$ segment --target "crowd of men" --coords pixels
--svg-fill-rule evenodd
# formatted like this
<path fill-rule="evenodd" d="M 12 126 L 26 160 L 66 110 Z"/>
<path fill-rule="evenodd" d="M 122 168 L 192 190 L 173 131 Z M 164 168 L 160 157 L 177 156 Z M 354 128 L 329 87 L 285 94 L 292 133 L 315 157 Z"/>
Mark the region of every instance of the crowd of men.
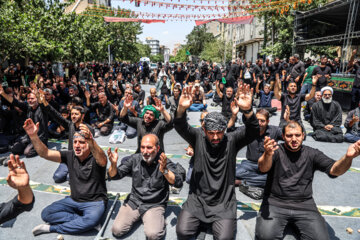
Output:
<path fill-rule="evenodd" d="M 132 179 L 131 192 L 120 209 L 112 227 L 113 236 L 120 237 L 129 232 L 136 221 L 142 220 L 147 239 L 162 239 L 166 233 L 165 214 L 170 187 L 181 188 L 186 178 L 190 191 L 177 220 L 176 232 L 178 239 L 190 239 L 198 233 L 201 223 L 205 223 L 211 227 L 215 239 L 233 239 L 236 233 L 236 202 L 235 185 L 241 192 L 254 199 L 263 199 L 256 223 L 256 239 L 282 239 L 284 229 L 288 222 L 295 223 L 301 235 L 314 239 L 329 239 L 325 221 L 318 211 L 312 196 L 312 184 L 314 172 L 318 170 L 326 173 L 332 178 L 342 175 L 351 167 L 352 159 L 360 155 L 360 65 L 355 59 L 355 50 L 348 65 L 355 76 L 353 91 L 353 109 L 348 114 L 344 123 L 346 134 L 341 129 L 343 112 L 340 104 L 333 99 L 334 90 L 326 85 L 332 74 L 341 72 L 339 59 L 330 62 L 326 56 L 321 57 L 320 62 L 310 61 L 303 62 L 297 54 L 284 61 L 275 57 L 274 61 L 258 59 L 254 64 L 236 59 L 223 68 L 218 64 L 204 61 L 200 64 L 184 63 L 174 65 L 158 63 L 158 68 L 151 71 L 147 63 L 133 64 L 123 62 L 110 65 L 94 62 L 64 65 L 62 69 L 55 69 L 51 63 L 29 63 L 26 68 L 11 63 L 7 69 L 0 69 L 1 82 L 0 87 L 0 153 L 10 153 L 10 159 L 2 163 L 9 166 L 8 184 L 18 190 L 18 196 L 0 206 L 0 222 L 4 222 L 33 207 L 35 198 L 29 186 L 29 177 L 23 162 L 19 160 L 19 154 L 29 158 L 39 155 L 43 159 L 60 163 L 52 178 L 57 183 L 69 181 L 71 195 L 44 208 L 40 216 L 45 223 L 35 227 L 32 233 L 36 235 L 52 232 L 67 234 L 79 234 L 97 227 L 106 209 L 107 199 L 107 179 L 117 180 L 129 175 Z M 116 118 L 120 122 L 118 127 L 129 139 L 137 137 L 136 152 L 119 160 L 118 149 L 105 153 L 95 140 L 99 136 L 108 136 L 112 134 Z M 188 173 L 179 163 L 175 164 L 165 156 L 164 134 L 173 129 L 189 144 L 187 152 L 191 157 Z M 309 122 L 313 128 L 311 135 L 316 141 L 352 143 L 343 157 L 336 161 L 330 158 L 320 151 L 302 144 L 306 136 L 302 118 Z M 47 145 L 49 138 L 68 139 L 68 149 L 59 151 L 48 149 Z M 201 128 L 191 127 L 187 121 L 187 112 L 201 112 Z M 276 100 L 281 106 L 279 126 L 268 125 L 270 117 L 277 113 Z M 246 146 L 246 160 L 236 165 L 237 152 Z M 207 112 L 208 102 L 222 111 Z M 142 84 L 154 84 L 146 96 Z M 300 117 L 305 104 L 304 117 Z"/>

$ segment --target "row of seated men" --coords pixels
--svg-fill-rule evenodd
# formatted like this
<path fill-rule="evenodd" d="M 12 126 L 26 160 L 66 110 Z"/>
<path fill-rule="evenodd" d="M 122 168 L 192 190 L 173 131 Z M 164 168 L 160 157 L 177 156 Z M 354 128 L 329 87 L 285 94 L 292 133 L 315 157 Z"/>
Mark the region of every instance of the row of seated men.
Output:
<path fill-rule="evenodd" d="M 197 232 L 201 223 L 208 224 L 211 228 L 215 239 L 234 239 L 236 234 L 237 204 L 235 191 L 236 177 L 236 157 L 239 150 L 247 145 L 249 160 L 258 164 L 248 164 L 249 169 L 254 167 L 263 174 L 267 174 L 262 204 L 256 222 L 255 234 L 257 239 L 281 239 L 286 225 L 291 221 L 299 229 L 301 236 L 306 236 L 311 239 L 329 239 L 325 221 L 318 211 L 312 195 L 312 183 L 315 170 L 327 173 L 332 178 L 342 175 L 350 168 L 353 159 L 360 154 L 360 141 L 350 145 L 346 153 L 337 162 L 316 149 L 303 145 L 305 130 L 302 124 L 290 119 L 291 110 L 288 106 L 283 113 L 284 124 L 281 129 L 282 145 L 275 142 L 280 134 L 278 127 L 268 126 L 269 114 L 266 110 L 260 110 L 255 114 L 252 109 L 253 93 L 247 84 L 240 84 L 230 106 L 231 114 L 230 121 L 220 112 L 211 112 L 203 116 L 202 128 L 194 128 L 188 125 L 186 112 L 192 104 L 192 90 L 188 87 L 184 88 L 173 116 L 168 116 L 162 105 L 145 107 L 140 118 L 127 116 L 132 103 L 132 95 L 126 97 L 123 108 L 119 114 L 123 121 L 136 127 L 138 134 L 137 152 L 118 164 L 118 153 L 109 149 L 106 155 L 96 142 L 90 127 L 82 123 L 84 113 L 80 111 L 80 121 L 72 124 L 77 127 L 69 137 L 73 148 L 65 151 L 49 150 L 40 137 L 40 123 L 28 118 L 23 127 L 35 150 L 41 158 L 66 165 L 69 171 L 71 196 L 55 202 L 43 209 L 41 216 L 45 223 L 35 227 L 32 231 L 34 235 L 55 232 L 69 234 L 78 234 L 92 229 L 98 225 L 105 210 L 107 199 L 106 174 L 113 179 L 120 179 L 131 173 L 132 181 L 132 190 L 119 211 L 112 227 L 112 233 L 117 237 L 121 237 L 129 231 L 135 222 L 142 220 L 146 237 L 150 239 L 160 239 L 164 237 L 166 230 L 164 214 L 169 196 L 169 185 L 181 187 L 185 178 L 185 172 L 180 164 L 175 164 L 165 156 L 163 136 L 173 125 L 177 132 L 193 149 L 192 171 L 190 177 L 190 192 L 177 219 L 176 231 L 178 239 L 191 239 Z M 19 195 L 9 202 L 2 205 L 5 210 L 0 216 L 8 219 L 25 210 L 30 210 L 35 198 L 29 187 L 28 178 L 24 163 L 19 160 L 18 156 L 11 156 L 9 163 L 8 185 L 18 189 Z M 229 132 L 227 128 L 231 126 L 241 110 L 244 125 Z M 37 91 L 38 101 L 44 103 L 43 92 Z M 159 120 L 160 112 L 164 115 L 164 120 Z M 243 182 L 258 179 L 250 177 Z M 106 168 L 108 159 L 111 167 Z"/>

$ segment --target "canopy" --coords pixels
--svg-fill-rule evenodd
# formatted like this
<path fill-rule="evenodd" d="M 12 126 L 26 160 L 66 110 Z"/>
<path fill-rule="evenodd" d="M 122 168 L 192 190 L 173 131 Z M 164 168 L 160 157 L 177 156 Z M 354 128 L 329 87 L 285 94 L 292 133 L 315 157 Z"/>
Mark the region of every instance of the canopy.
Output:
<path fill-rule="evenodd" d="M 246 16 L 230 18 L 219 19 L 203 20 L 196 20 L 195 22 L 197 26 L 200 25 L 208 23 L 212 21 L 216 21 L 228 24 L 248 24 L 252 23 L 254 16 L 252 15 L 248 16 Z"/>
<path fill-rule="evenodd" d="M 110 17 L 104 17 L 105 22 L 135 22 L 148 23 L 146 24 L 153 23 L 165 23 L 165 20 L 147 19 L 130 18 L 126 18 Z"/>

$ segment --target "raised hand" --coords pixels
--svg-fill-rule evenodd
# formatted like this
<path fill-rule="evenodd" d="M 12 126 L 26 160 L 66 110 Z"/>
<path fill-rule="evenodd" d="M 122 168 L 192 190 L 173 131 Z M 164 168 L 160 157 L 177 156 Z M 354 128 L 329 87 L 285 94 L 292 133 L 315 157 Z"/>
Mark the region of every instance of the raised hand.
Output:
<path fill-rule="evenodd" d="M 92 140 L 93 138 L 92 134 L 88 127 L 84 124 L 80 124 L 79 127 L 81 132 L 86 140 Z"/>
<path fill-rule="evenodd" d="M 8 162 L 8 167 L 9 171 L 8 175 L 6 179 L 9 186 L 15 189 L 20 189 L 26 187 L 28 187 L 29 183 L 29 176 L 25 167 L 25 166 L 24 162 L 19 160 L 19 155 L 15 155 L 15 157 L 12 153 L 10 156 L 10 160 Z"/>
<path fill-rule="evenodd" d="M 190 156 L 193 156 L 194 154 L 194 150 L 191 146 L 187 146 L 189 147 L 185 148 L 186 154 Z"/>
<path fill-rule="evenodd" d="M 111 164 L 115 164 L 115 165 L 117 164 L 118 156 L 118 148 L 115 148 L 114 152 L 112 152 L 110 146 L 107 151 L 108 157 Z"/>
<path fill-rule="evenodd" d="M 162 112 L 164 110 L 164 106 L 163 106 L 161 101 L 160 99 L 155 97 L 156 98 L 153 98 L 155 102 L 156 105 L 152 105 L 157 111 Z"/>
<path fill-rule="evenodd" d="M 193 102 L 192 97 L 192 86 L 183 88 L 183 90 L 181 96 L 179 100 L 179 107 L 180 107 L 186 110 L 187 109 L 191 106 Z"/>
<path fill-rule="evenodd" d="M 160 165 L 159 166 L 160 173 L 161 172 L 163 173 L 166 168 L 167 162 L 167 158 L 165 154 L 166 153 L 161 153 L 160 158 L 158 161 Z"/>
<path fill-rule="evenodd" d="M 239 111 L 239 107 L 237 105 L 235 101 L 232 101 L 230 106 L 231 108 L 232 113 L 233 115 L 237 115 Z"/>
<path fill-rule="evenodd" d="M 265 154 L 268 155 L 272 156 L 274 153 L 279 147 L 277 144 L 277 142 L 273 139 L 269 138 L 271 137 L 265 136 L 264 143 Z"/>
<path fill-rule="evenodd" d="M 286 105 L 286 108 L 284 112 L 284 118 L 288 123 L 290 120 L 290 109 L 288 105 Z"/>
<path fill-rule="evenodd" d="M 46 102 L 44 91 L 41 89 L 39 89 L 37 98 L 39 103 L 43 103 L 44 105 L 45 100 Z"/>
<path fill-rule="evenodd" d="M 358 117 L 354 114 L 353 113 L 352 122 L 355 123 L 356 123 L 360 121 L 359 118 L 360 117 Z"/>
<path fill-rule="evenodd" d="M 87 100 L 88 99 L 89 99 L 91 95 L 89 91 L 85 91 L 84 94 Z"/>
<path fill-rule="evenodd" d="M 35 125 L 32 119 L 30 118 L 29 118 L 25 120 L 23 127 L 29 137 L 36 136 L 39 128 L 39 122 Z"/>
<path fill-rule="evenodd" d="M 2 84 L 0 84 L 0 95 L 6 94 L 5 93 L 5 92 L 3 88 Z"/>
<path fill-rule="evenodd" d="M 316 85 L 319 77 L 318 75 L 314 75 L 312 78 L 312 84 L 315 85 Z"/>
<path fill-rule="evenodd" d="M 133 96 L 132 95 L 128 95 L 125 99 L 124 104 L 123 106 L 127 108 L 130 108 L 132 104 L 133 100 Z"/>
<path fill-rule="evenodd" d="M 245 111 L 251 109 L 252 105 L 252 103 L 253 89 L 250 89 L 250 85 L 248 84 L 241 84 L 238 89 L 237 96 L 238 94 L 238 99 L 235 98 L 234 100 L 236 101 L 237 105 L 240 109 Z"/>
<path fill-rule="evenodd" d="M 348 148 L 346 155 L 346 157 L 353 158 L 354 158 L 360 155 L 360 140 L 358 141 L 353 144 L 351 144 Z"/>

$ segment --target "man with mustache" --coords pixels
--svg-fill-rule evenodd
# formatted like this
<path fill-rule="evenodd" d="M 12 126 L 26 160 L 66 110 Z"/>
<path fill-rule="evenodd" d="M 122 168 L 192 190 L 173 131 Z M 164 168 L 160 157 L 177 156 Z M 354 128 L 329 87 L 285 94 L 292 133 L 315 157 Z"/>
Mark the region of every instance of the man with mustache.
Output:
<path fill-rule="evenodd" d="M 340 143 L 343 142 L 343 133 L 340 127 L 342 123 L 342 110 L 340 104 L 332 99 L 333 89 L 328 86 L 321 89 L 322 98 L 323 99 L 313 104 L 311 112 L 312 116 L 312 120 L 311 124 L 313 128 L 314 132 L 312 136 L 316 141 L 331 142 L 336 142 Z"/>
<path fill-rule="evenodd" d="M 27 119 L 24 124 L 24 128 L 35 148 L 39 156 L 47 160 L 59 163 L 62 162 L 68 166 L 70 179 L 69 180 L 71 195 L 61 200 L 55 202 L 43 209 L 41 216 L 43 220 L 47 224 L 41 224 L 35 227 L 32 232 L 35 236 L 46 233 L 55 232 L 63 234 L 76 234 L 91 230 L 99 224 L 106 207 L 107 199 L 107 190 L 105 181 L 107 158 L 104 152 L 96 142 L 86 125 L 80 124 L 80 132 L 75 132 L 73 139 L 73 150 L 61 151 L 49 150 L 38 137 L 38 131 L 39 123 L 35 124 L 31 119 Z"/>
<path fill-rule="evenodd" d="M 325 221 L 319 212 L 312 196 L 312 183 L 314 176 L 314 172 L 317 170 L 327 173 L 329 177 L 333 178 L 342 175 L 350 168 L 353 158 L 359 156 L 360 152 L 360 141 L 349 146 L 345 155 L 340 160 L 335 161 L 318 150 L 302 144 L 305 136 L 305 130 L 301 124 L 295 121 L 289 121 L 282 129 L 283 138 L 285 143 L 278 145 L 275 140 L 265 136 L 264 147 L 265 151 L 258 161 L 259 170 L 264 173 L 268 174 L 266 183 L 264 196 L 256 222 L 255 234 L 255 238 L 261 240 L 265 240 L 283 239 L 283 232 L 287 223 L 292 222 L 299 230 L 301 236 L 309 239 L 324 240 L 328 240 L 329 237 Z"/>
<path fill-rule="evenodd" d="M 35 94 L 37 90 L 35 90 L 27 95 L 27 102 L 23 102 L 19 101 L 11 95 L 5 93 L 1 84 L 0 85 L 0 95 L 9 102 L 13 106 L 17 107 L 26 114 L 26 118 L 31 118 L 35 123 L 39 123 L 39 137 L 44 144 L 47 145 L 48 137 L 48 116 L 47 112 L 43 110 L 43 106 L 39 105 L 38 100 Z M 37 154 L 28 136 L 24 135 L 20 137 L 18 142 L 17 142 L 9 149 L 13 154 L 20 155 L 24 154 L 28 158 L 36 156 Z"/>
<path fill-rule="evenodd" d="M 240 84 L 238 90 L 238 97 L 234 98 L 237 108 L 243 112 L 243 121 L 246 125 L 230 133 L 225 133 L 227 126 L 227 119 L 220 112 L 211 112 L 205 116 L 202 128 L 194 128 L 189 125 L 186 120 L 186 110 L 191 106 L 192 102 L 191 88 L 188 87 L 184 89 L 180 99 L 174 122 L 175 129 L 194 149 L 194 164 L 190 182 L 190 193 L 180 212 L 176 229 L 178 239 L 191 239 L 197 232 L 201 222 L 211 224 L 214 239 L 233 239 L 236 228 L 236 208 L 237 204 L 235 192 L 235 180 L 236 156 L 239 150 L 254 140 L 259 134 L 259 124 L 252 110 L 252 89 L 247 85 Z"/>
<path fill-rule="evenodd" d="M 131 173 L 132 177 L 132 188 L 131 192 L 120 209 L 112 227 L 112 232 L 114 236 L 121 237 L 129 231 L 135 222 L 141 219 L 144 224 L 144 231 L 147 238 L 151 240 L 160 239 L 165 235 L 165 220 L 164 215 L 169 195 L 169 184 L 177 188 L 182 188 L 184 178 L 179 174 L 177 166 L 167 158 L 165 154 L 161 151 L 158 137 L 153 134 L 147 134 L 142 138 L 140 148 L 142 152 L 133 155 L 123 164 L 117 166 L 118 152 L 117 147 L 113 153 L 109 147 L 108 154 L 111 165 L 108 171 L 109 176 L 113 179 L 120 179 Z"/>

